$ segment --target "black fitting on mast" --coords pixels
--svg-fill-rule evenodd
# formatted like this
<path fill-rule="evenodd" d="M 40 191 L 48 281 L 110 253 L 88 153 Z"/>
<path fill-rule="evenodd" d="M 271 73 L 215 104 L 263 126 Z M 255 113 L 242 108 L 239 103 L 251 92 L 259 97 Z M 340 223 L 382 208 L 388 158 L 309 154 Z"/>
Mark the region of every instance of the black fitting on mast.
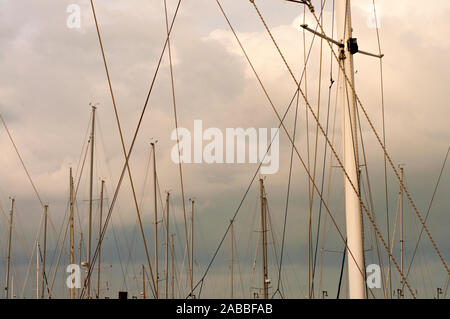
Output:
<path fill-rule="evenodd" d="M 359 52 L 358 44 L 357 43 L 357 39 L 355 38 L 349 38 L 347 42 L 348 49 L 351 54 L 353 55 Z"/>

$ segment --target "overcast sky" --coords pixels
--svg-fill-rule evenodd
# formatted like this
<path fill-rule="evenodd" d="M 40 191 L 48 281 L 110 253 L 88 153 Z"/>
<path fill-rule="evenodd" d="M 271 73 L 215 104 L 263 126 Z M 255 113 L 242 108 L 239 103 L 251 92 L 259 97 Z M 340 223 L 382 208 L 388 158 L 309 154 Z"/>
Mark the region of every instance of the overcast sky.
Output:
<path fill-rule="evenodd" d="M 99 197 L 101 179 L 105 179 L 109 202 L 115 189 L 124 160 L 90 5 L 88 0 L 30 1 L 0 0 L 0 110 L 43 201 L 50 205 L 49 213 L 58 233 L 67 215 L 69 167 L 79 174 L 79 160 L 85 144 L 91 109 L 88 103 L 98 103 L 97 113 L 94 197 Z M 386 135 L 387 150 L 396 165 L 404 163 L 407 186 L 421 214 L 425 216 L 450 142 L 449 109 L 450 2 L 437 0 L 427 5 L 418 0 L 377 0 L 384 71 Z M 171 39 L 177 107 L 179 126 L 193 129 L 193 120 L 202 120 L 204 128 L 272 128 L 278 126 L 278 121 L 215 2 L 208 0 L 182 1 Z M 95 5 L 126 146 L 130 145 L 165 39 L 165 22 L 163 0 L 96 0 Z M 161 195 L 170 190 L 180 276 L 186 280 L 186 266 L 183 262 L 184 231 L 178 166 L 170 160 L 170 151 L 175 144 L 170 138 L 174 125 L 168 55 L 165 54 L 131 159 L 131 168 L 149 245 L 153 257 L 153 182 L 149 163 L 151 138 L 157 139 L 157 166 Z M 196 279 L 203 273 L 257 168 L 257 164 L 184 164 L 185 197 L 196 199 Z M 10 195 L 16 199 L 15 225 L 19 237 L 13 239 L 16 284 L 21 290 L 26 277 L 28 261 L 20 239 L 31 253 L 38 230 L 42 210 L 3 126 L 0 130 L 0 201 L 3 212 L 8 213 Z M 249 1 L 222 0 L 225 9 L 278 111 L 283 114 L 297 88 Z M 104 261 L 113 266 L 108 274 L 112 297 L 122 287 L 124 267 L 130 254 L 127 287 L 134 295 L 139 292 L 132 274 L 141 270 L 136 266 L 146 262 L 128 180 L 126 175 L 112 219 L 105 241 Z M 306 297 L 308 276 L 308 178 L 298 159 L 294 156 L 285 253 L 284 285 L 287 297 Z M 303 68 L 304 46 L 299 24 L 303 23 L 303 6 L 280 0 L 258 0 L 258 5 L 294 73 L 299 78 Z M 236 294 L 250 297 L 250 287 L 260 286 L 259 259 L 255 257 L 258 240 L 259 219 L 257 214 L 258 184 L 256 179 L 238 215 L 235 230 L 237 251 L 244 287 Z M 290 145 L 285 133 L 280 133 L 280 168 L 277 174 L 265 176 L 265 181 L 278 256 L 283 228 L 290 155 Z M 356 90 L 378 133 L 382 132 L 379 60 L 371 57 L 355 55 Z M 386 237 L 386 219 L 383 153 L 365 118 L 360 116 L 375 211 L 382 233 Z M 432 297 L 437 287 L 444 286 L 447 274 L 424 233 L 419 257 L 412 268 L 411 283 L 421 297 Z M 427 224 L 445 259 L 449 256 L 450 171 L 446 165 Z M 353 1 L 353 26 L 360 48 L 365 51 L 378 52 L 377 36 L 374 28 L 372 0 Z M 229 242 L 228 238 L 205 281 L 204 294 L 219 298 L 228 296 Z M 342 172 L 335 167 L 328 192 L 330 207 L 341 229 L 345 231 Z M 308 100 L 317 111 L 320 41 L 315 38 L 306 76 Z M 335 295 L 342 256 L 337 253 L 325 252 L 322 289 Z M 81 178 L 78 197 L 77 242 L 81 231 L 87 237 L 88 168 Z M 326 126 L 328 93 L 330 82 L 330 50 L 324 41 L 320 114 L 321 125 Z M 410 261 L 420 224 L 412 208 L 408 205 L 406 219 L 406 261 Z M 341 110 L 335 111 L 336 84 L 333 86 L 330 107 L 330 137 L 333 131 L 334 144 L 341 157 Z M 305 102 L 299 99 L 296 144 L 303 158 L 307 158 Z M 399 185 L 388 166 L 389 210 L 392 236 Z M 326 250 L 343 250 L 344 244 L 328 219 Z M 67 28 L 67 8 L 72 3 L 81 7 L 81 28 Z M 372 226 L 365 224 L 367 258 L 376 263 Z M 6 261 L 7 219 L 0 216 L 2 272 Z M 272 240 L 270 240 L 270 277 L 275 287 L 278 278 Z M 324 140 L 320 135 L 317 158 L 317 181 L 321 182 Z M 332 0 L 325 5 L 324 27 L 331 37 Z M 52 228 L 49 232 L 52 272 L 55 264 L 56 236 Z M 310 152 L 314 153 L 315 125 L 309 116 Z M 286 119 L 286 126 L 293 132 L 295 102 Z M 314 236 L 317 228 L 318 203 L 317 196 L 313 212 Z M 29 279 L 24 296 L 33 297 L 33 280 Z M 177 0 L 168 0 L 169 18 L 173 16 Z M 304 20 L 312 27 L 316 25 L 308 12 Z M 313 37 L 307 33 L 305 41 L 308 51 Z M 161 258 L 164 251 L 164 233 L 161 227 Z M 337 64 L 333 61 L 333 78 L 337 81 Z M 328 182 L 330 153 L 328 149 L 326 176 Z M 320 11 L 320 1 L 315 0 L 316 13 Z M 188 288 L 183 280 L 181 297 Z M 59 290 L 63 286 L 61 267 Z M 255 259 L 257 273 L 251 271 Z M 61 265 L 69 264 L 64 256 Z"/>

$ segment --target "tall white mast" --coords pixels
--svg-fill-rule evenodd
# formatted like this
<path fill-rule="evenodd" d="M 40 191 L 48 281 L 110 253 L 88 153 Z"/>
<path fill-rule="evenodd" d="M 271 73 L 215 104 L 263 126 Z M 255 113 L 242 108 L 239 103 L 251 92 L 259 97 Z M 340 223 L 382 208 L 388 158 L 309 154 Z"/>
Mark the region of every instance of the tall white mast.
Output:
<path fill-rule="evenodd" d="M 347 82 L 344 76 L 340 88 L 342 96 L 343 126 L 343 134 L 344 166 L 349 178 L 345 177 L 345 200 L 348 259 L 349 297 L 352 299 L 362 299 L 366 298 L 365 285 L 365 276 L 362 219 L 360 202 L 358 197 L 359 189 L 359 169 L 356 118 L 356 99 L 353 90 L 355 87 L 353 54 L 352 41 L 351 0 L 336 0 L 336 12 L 338 35 L 338 40 L 345 44 L 345 48 L 343 48 L 340 55 L 342 64 L 351 86 Z M 352 183 L 357 191 L 352 187 Z"/>

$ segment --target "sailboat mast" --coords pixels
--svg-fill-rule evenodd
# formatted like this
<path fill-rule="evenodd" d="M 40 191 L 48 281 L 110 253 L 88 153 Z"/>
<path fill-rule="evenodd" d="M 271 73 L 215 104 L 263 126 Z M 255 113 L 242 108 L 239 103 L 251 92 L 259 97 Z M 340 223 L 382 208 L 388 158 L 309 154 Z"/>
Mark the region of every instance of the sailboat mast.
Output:
<path fill-rule="evenodd" d="M 340 56 L 341 62 L 345 71 L 342 77 L 344 80 L 346 75 L 351 85 L 347 85 L 347 80 L 342 81 L 341 87 L 343 114 L 343 137 L 344 159 L 344 167 L 348 175 L 345 179 L 345 203 L 346 217 L 347 247 L 349 254 L 348 262 L 349 296 L 352 299 L 366 299 L 364 267 L 363 236 L 361 208 L 359 198 L 359 176 L 358 143 L 356 123 L 356 100 L 353 89 L 355 88 L 353 55 L 356 42 L 352 35 L 351 0 L 337 0 L 336 3 L 339 40 L 346 46 L 341 49 Z M 356 190 L 352 188 L 352 183 Z"/>
<path fill-rule="evenodd" d="M 100 297 L 101 277 L 101 243 L 102 223 L 102 215 L 103 207 L 104 187 L 105 182 L 103 179 L 101 182 L 100 207 L 99 218 L 99 222 L 98 244 L 99 248 L 98 249 L 98 265 L 97 286 L 97 299 L 101 298 Z"/>
<path fill-rule="evenodd" d="M 88 236 L 87 259 L 87 266 L 89 270 L 91 260 L 91 249 L 92 227 L 92 217 L 93 195 L 93 176 L 94 166 L 93 168 L 94 160 L 95 124 L 95 116 L 96 106 L 92 104 L 92 123 L 90 139 L 90 175 L 89 198 L 89 215 Z M 87 281 L 87 298 L 90 299 L 91 295 L 90 276 L 88 276 Z"/>
<path fill-rule="evenodd" d="M 234 257 L 233 254 L 233 220 L 230 220 L 230 253 L 231 257 L 230 264 L 230 299 L 233 299 L 233 262 L 234 264 L 233 257 Z"/>
<path fill-rule="evenodd" d="M 146 299 L 146 292 L 145 277 L 145 266 L 146 265 L 142 264 L 142 277 L 143 293 L 143 299 Z"/>
<path fill-rule="evenodd" d="M 83 264 L 82 263 L 82 255 L 83 239 L 83 234 L 81 231 L 80 235 L 79 250 L 79 265 Z M 80 296 L 80 291 L 78 288 L 78 299 Z"/>
<path fill-rule="evenodd" d="M 15 200 L 16 199 L 12 198 L 11 199 L 10 221 L 9 229 L 8 250 L 6 274 L 6 281 L 5 292 L 6 294 L 5 299 L 9 299 L 9 282 L 10 266 L 11 252 L 12 236 L 13 222 L 14 204 Z"/>
<path fill-rule="evenodd" d="M 193 288 L 193 270 L 194 250 L 194 204 L 195 202 L 192 198 L 191 203 L 191 208 L 192 206 L 191 215 L 191 237 L 190 241 L 191 247 L 191 251 L 190 270 L 190 296 L 193 300 L 194 299 Z"/>
<path fill-rule="evenodd" d="M 263 293 L 264 299 L 268 299 L 268 291 L 267 268 L 267 252 L 266 229 L 266 199 L 264 195 L 264 187 L 263 180 L 264 179 L 260 178 L 260 189 L 261 211 L 261 232 L 262 254 L 262 271 L 263 289 Z"/>
<path fill-rule="evenodd" d="M 75 263 L 74 250 L 74 204 L 73 183 L 72 168 L 70 168 L 70 219 L 69 224 L 70 222 L 70 264 L 74 264 Z M 71 286 L 70 291 L 70 297 L 71 299 L 75 299 L 75 288 Z"/>
<path fill-rule="evenodd" d="M 39 269 L 40 259 L 39 261 L 40 248 L 39 241 L 37 241 L 36 246 L 36 299 L 39 299 L 39 282 L 40 278 L 39 275 Z"/>
<path fill-rule="evenodd" d="M 14 299 L 15 298 L 14 291 L 14 275 L 12 275 L 11 280 L 11 299 Z"/>
<path fill-rule="evenodd" d="M 168 299 L 168 286 L 169 282 L 168 278 L 169 266 L 169 247 L 170 243 L 169 242 L 169 204 L 170 192 L 167 192 L 166 201 L 166 259 L 165 278 L 165 298 Z"/>
<path fill-rule="evenodd" d="M 403 227 L 403 189 L 400 185 L 400 243 L 401 255 L 400 259 L 401 269 L 402 273 L 404 273 L 404 248 Z M 404 168 L 401 166 L 399 166 L 400 170 L 400 179 L 402 184 L 404 184 L 403 180 L 404 176 Z M 400 281 L 401 285 L 401 297 L 405 296 L 404 295 L 404 283 L 402 277 Z"/>
<path fill-rule="evenodd" d="M 155 143 L 152 142 L 151 145 L 152 149 L 153 163 L 153 167 L 154 195 L 154 244 L 155 266 L 156 282 L 155 293 L 156 299 L 159 299 L 159 287 L 158 256 L 158 225 L 157 202 L 157 183 L 156 164 Z"/>
<path fill-rule="evenodd" d="M 46 256 L 46 252 L 47 232 L 47 221 L 48 205 L 44 205 L 44 227 L 43 254 L 42 268 L 41 277 L 41 299 L 44 299 L 45 293 L 45 278 Z"/>
<path fill-rule="evenodd" d="M 172 244 L 171 253 L 172 261 L 171 265 L 172 281 L 171 279 L 172 299 L 176 298 L 175 297 L 175 293 L 174 289 L 175 285 L 175 260 L 174 241 L 174 234 L 171 234 L 171 246 Z"/>

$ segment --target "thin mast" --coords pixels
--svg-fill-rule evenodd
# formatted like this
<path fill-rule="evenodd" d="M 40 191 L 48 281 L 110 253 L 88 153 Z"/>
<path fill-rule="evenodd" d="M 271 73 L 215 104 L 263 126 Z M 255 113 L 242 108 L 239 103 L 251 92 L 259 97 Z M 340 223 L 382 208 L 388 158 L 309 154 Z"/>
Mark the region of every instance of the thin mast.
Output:
<path fill-rule="evenodd" d="M 400 241 L 401 257 L 400 261 L 401 265 L 401 272 L 404 273 L 404 248 L 403 227 L 403 189 L 400 185 Z M 399 164 L 400 172 L 400 179 L 402 184 L 404 184 L 403 180 L 404 178 L 404 168 L 400 165 Z M 400 279 L 401 287 L 401 297 L 405 296 L 404 295 L 404 283 L 402 278 Z"/>
<path fill-rule="evenodd" d="M 74 197 L 73 190 L 74 186 L 73 183 L 72 168 L 70 168 L 70 221 L 69 219 L 70 227 L 70 264 L 74 264 L 75 263 L 74 250 Z M 70 297 L 71 299 L 75 299 L 75 288 L 71 286 L 70 291 Z"/>
<path fill-rule="evenodd" d="M 145 266 L 146 265 L 142 264 L 142 277 L 143 293 L 143 299 L 146 299 L 146 292 L 145 277 Z"/>
<path fill-rule="evenodd" d="M 151 143 L 152 150 L 153 162 L 154 196 L 154 245 L 155 263 L 156 285 L 155 289 L 155 293 L 156 299 L 159 299 L 159 284 L 158 261 L 158 230 L 157 223 L 158 225 L 157 203 L 157 183 L 156 166 L 155 143 Z"/>
<path fill-rule="evenodd" d="M 11 299 L 14 299 L 15 295 L 14 297 L 14 275 L 12 275 L 11 280 Z"/>
<path fill-rule="evenodd" d="M 193 292 L 193 267 L 194 253 L 193 255 L 194 249 L 194 202 L 195 202 L 192 198 L 191 203 L 191 208 L 192 206 L 191 215 L 191 237 L 190 241 L 191 247 L 191 251 L 190 270 L 190 296 L 193 300 L 195 298 Z"/>
<path fill-rule="evenodd" d="M 172 286 L 172 299 L 176 298 L 175 297 L 175 293 L 174 289 L 175 285 L 175 263 L 174 256 L 175 258 L 174 245 L 174 234 L 171 234 L 171 241 L 172 247 L 171 251 L 172 259 L 172 263 L 171 268 L 172 278 L 171 282 Z"/>
<path fill-rule="evenodd" d="M 98 244 L 99 248 L 98 249 L 98 266 L 97 287 L 97 299 L 101 298 L 100 297 L 100 287 L 101 279 L 100 281 L 101 275 L 101 242 L 102 222 L 103 201 L 104 187 L 105 182 L 103 179 L 101 182 L 100 207 L 99 218 L 99 227 Z"/>
<path fill-rule="evenodd" d="M 342 81 L 341 87 L 343 114 L 343 137 L 344 159 L 344 168 L 348 175 L 345 179 L 345 201 L 346 217 L 347 247 L 349 254 L 348 262 L 349 296 L 352 299 L 366 299 L 364 267 L 363 236 L 361 208 L 359 198 L 359 177 L 358 142 L 356 124 L 356 100 L 352 88 L 355 88 L 353 55 L 354 51 L 352 45 L 354 45 L 352 35 L 351 4 L 351 0 L 338 0 L 336 1 L 339 40 L 345 45 L 345 49 L 341 49 L 340 56 L 345 73 L 342 78 L 348 77 L 351 87 L 347 85 L 347 81 Z M 356 190 L 352 188 L 352 183 Z"/>
<path fill-rule="evenodd" d="M 231 250 L 230 253 L 231 257 L 230 266 L 230 299 L 233 299 L 233 220 L 230 220 L 230 246 Z"/>
<path fill-rule="evenodd" d="M 79 250 L 79 265 L 83 264 L 82 263 L 81 261 L 82 259 L 82 250 L 83 238 L 83 234 L 81 231 L 80 235 Z M 80 297 L 80 289 L 78 289 L 78 297 Z"/>
<path fill-rule="evenodd" d="M 88 236 L 87 259 L 87 266 L 89 270 L 91 260 L 91 249 L 92 227 L 92 217 L 93 195 L 93 178 L 94 166 L 93 168 L 94 160 L 95 124 L 95 114 L 96 106 L 91 104 L 92 108 L 92 123 L 90 139 L 90 176 L 89 199 L 89 215 Z M 88 276 L 87 281 L 87 299 L 91 298 L 90 276 Z"/>
<path fill-rule="evenodd" d="M 36 245 L 36 299 L 39 299 L 39 278 L 40 280 L 39 273 L 39 266 L 40 262 L 39 260 L 40 248 L 39 241 L 37 241 Z"/>
<path fill-rule="evenodd" d="M 9 299 L 9 281 L 11 252 L 12 238 L 13 221 L 14 205 L 15 199 L 11 198 L 10 222 L 9 229 L 8 250 L 8 252 L 6 270 L 6 281 L 5 292 L 6 294 L 5 299 Z"/>
<path fill-rule="evenodd" d="M 43 251 L 43 260 L 42 264 L 41 281 L 41 299 L 44 299 L 45 293 L 45 286 L 46 286 L 45 282 L 45 278 L 46 274 L 45 275 L 46 259 L 46 252 L 47 232 L 47 221 L 48 205 L 44 205 L 44 239 L 43 246 L 44 244 Z"/>
<path fill-rule="evenodd" d="M 263 289 L 263 293 L 264 299 L 268 299 L 268 290 L 267 267 L 267 253 L 266 230 L 266 199 L 264 195 L 264 187 L 263 180 L 264 179 L 260 178 L 260 189 L 261 211 L 261 232 L 262 254 L 262 271 Z"/>
<path fill-rule="evenodd" d="M 165 298 L 168 299 L 168 286 L 169 280 L 168 280 L 169 260 L 169 244 L 170 246 L 169 239 L 169 202 L 170 192 L 167 192 L 166 201 L 166 259 L 165 278 Z"/>

